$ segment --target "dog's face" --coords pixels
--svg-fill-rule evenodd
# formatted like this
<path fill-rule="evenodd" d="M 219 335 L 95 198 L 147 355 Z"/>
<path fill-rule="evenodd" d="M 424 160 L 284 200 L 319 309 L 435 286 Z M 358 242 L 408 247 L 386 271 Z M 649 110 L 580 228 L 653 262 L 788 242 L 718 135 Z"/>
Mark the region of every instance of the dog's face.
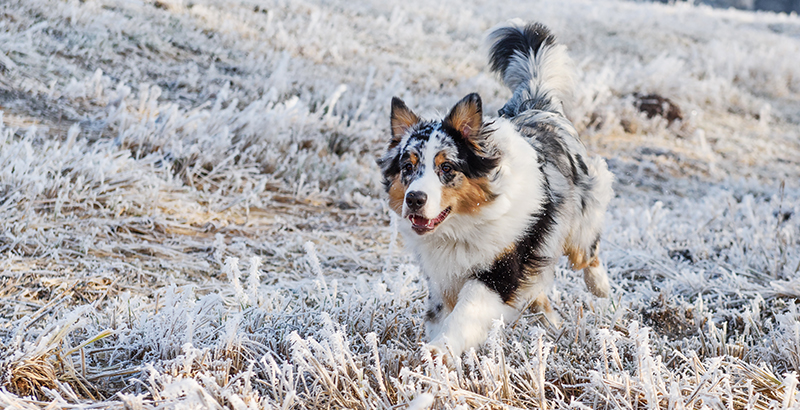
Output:
<path fill-rule="evenodd" d="M 499 161 L 489 148 L 490 133 L 483 124 L 481 100 L 477 94 L 470 94 L 456 104 L 443 120 L 434 122 L 422 120 L 399 99 L 393 97 L 391 116 L 391 141 L 386 153 L 377 161 L 383 170 L 384 183 L 392 210 L 411 223 L 411 227 L 419 236 L 434 231 L 453 214 L 475 214 L 495 198 L 490 189 L 488 177 Z"/>

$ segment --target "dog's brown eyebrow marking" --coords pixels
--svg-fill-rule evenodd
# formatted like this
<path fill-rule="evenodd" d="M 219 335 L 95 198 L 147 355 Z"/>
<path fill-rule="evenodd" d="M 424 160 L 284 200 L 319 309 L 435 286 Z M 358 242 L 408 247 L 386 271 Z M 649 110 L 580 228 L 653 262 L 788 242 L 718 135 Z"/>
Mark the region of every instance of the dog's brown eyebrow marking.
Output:
<path fill-rule="evenodd" d="M 434 164 L 437 168 L 438 167 L 442 164 L 448 160 L 445 152 L 439 152 L 434 159 Z"/>

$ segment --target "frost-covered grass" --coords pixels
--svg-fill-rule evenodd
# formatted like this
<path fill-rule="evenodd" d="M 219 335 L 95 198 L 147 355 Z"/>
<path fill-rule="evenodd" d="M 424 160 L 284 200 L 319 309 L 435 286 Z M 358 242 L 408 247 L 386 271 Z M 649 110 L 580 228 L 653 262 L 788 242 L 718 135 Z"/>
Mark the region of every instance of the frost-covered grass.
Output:
<path fill-rule="evenodd" d="M 799 408 L 800 394 L 800 19 L 794 16 L 658 4 L 598 1 L 520 2 L 157 0 L 105 0 L 87 1 L 11 0 L 0 3 L 0 344 L 0 408 L 474 408 Z M 602 247 L 614 286 L 612 299 L 598 301 L 563 264 L 551 297 L 565 323 L 555 330 L 528 313 L 514 323 L 497 324 L 486 347 L 468 354 L 454 372 L 419 355 L 426 286 L 398 237 L 382 195 L 375 159 L 387 141 L 389 99 L 395 94 L 428 115 L 443 111 L 468 92 L 480 92 L 488 112 L 496 111 L 510 94 L 487 72 L 480 39 L 494 24 L 515 17 L 547 23 L 568 47 L 579 68 L 576 102 L 569 111 L 590 150 L 605 156 L 618 179 Z M 636 108 L 637 94 L 666 96 L 682 109 L 682 121 L 648 118 Z"/>

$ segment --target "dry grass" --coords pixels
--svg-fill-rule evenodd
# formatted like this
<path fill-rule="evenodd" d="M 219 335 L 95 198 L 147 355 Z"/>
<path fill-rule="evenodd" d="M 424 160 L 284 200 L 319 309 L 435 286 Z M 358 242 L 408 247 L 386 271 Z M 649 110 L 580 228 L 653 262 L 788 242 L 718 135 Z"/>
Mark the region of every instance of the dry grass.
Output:
<path fill-rule="evenodd" d="M 235 1 L 59 2 L 25 0 L 0 3 L 0 344 L 0 408 L 64 408 L 399 409 L 528 408 L 767 409 L 800 407 L 800 268 L 800 143 L 797 139 L 800 43 L 791 35 L 800 25 L 796 17 L 621 2 L 504 3 L 491 9 L 482 4 L 261 2 Z M 467 353 L 454 371 L 420 356 L 426 286 L 412 260 L 404 251 L 382 194 L 375 158 L 384 145 L 390 96 L 398 95 L 426 112 L 447 107 L 467 92 L 480 91 L 489 113 L 501 106 L 509 93 L 486 75 L 478 48 L 483 30 L 511 16 L 545 21 L 569 47 L 580 69 L 574 117 L 590 150 L 606 156 L 618 179 L 603 246 L 615 288 L 612 300 L 597 300 L 586 292 L 578 277 L 560 266 L 552 299 L 565 324 L 553 329 L 532 312 L 507 325 L 497 323 L 485 347 Z M 685 119 L 672 122 L 637 111 L 633 95 L 662 94 L 680 107 Z"/>

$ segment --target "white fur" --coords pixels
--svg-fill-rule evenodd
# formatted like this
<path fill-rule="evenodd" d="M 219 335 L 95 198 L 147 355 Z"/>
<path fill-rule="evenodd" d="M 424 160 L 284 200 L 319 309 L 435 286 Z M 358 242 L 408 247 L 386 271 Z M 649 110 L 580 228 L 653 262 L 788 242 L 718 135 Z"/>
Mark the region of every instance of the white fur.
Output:
<path fill-rule="evenodd" d="M 426 193 L 427 197 L 426 203 L 422 210 L 422 216 L 427 219 L 435 219 L 444 209 L 441 204 L 442 194 L 442 186 L 435 170 L 435 157 L 440 146 L 432 141 L 425 145 L 425 151 L 421 157 L 423 159 L 424 171 L 421 177 L 413 181 L 406 190 L 406 192 L 419 191 Z M 410 211 L 407 204 L 404 200 L 403 211 L 403 216 L 407 217 Z"/>
<path fill-rule="evenodd" d="M 584 281 L 590 291 L 595 295 L 601 297 L 607 297 L 610 292 L 610 283 L 605 268 L 601 265 L 595 267 L 590 266 L 584 269 Z"/>
<path fill-rule="evenodd" d="M 572 61 L 568 54 L 564 45 L 545 46 L 540 53 L 527 55 L 515 54 L 505 72 L 504 81 L 513 91 L 518 87 L 511 87 L 510 84 L 519 84 L 523 81 L 530 79 L 529 87 L 532 94 L 548 94 L 556 98 L 563 104 L 572 100 L 571 96 L 575 81 L 572 75 L 574 71 Z"/>
<path fill-rule="evenodd" d="M 481 282 L 476 280 L 469 280 L 464 285 L 458 295 L 458 303 L 442 324 L 440 333 L 428 336 L 433 340 L 429 343 L 434 351 L 447 352 L 447 346 L 456 357 L 469 348 L 476 347 L 485 340 L 491 327 L 493 320 L 502 319 L 510 321 L 515 319 L 519 312 L 514 308 L 503 302 L 499 295 Z"/>

